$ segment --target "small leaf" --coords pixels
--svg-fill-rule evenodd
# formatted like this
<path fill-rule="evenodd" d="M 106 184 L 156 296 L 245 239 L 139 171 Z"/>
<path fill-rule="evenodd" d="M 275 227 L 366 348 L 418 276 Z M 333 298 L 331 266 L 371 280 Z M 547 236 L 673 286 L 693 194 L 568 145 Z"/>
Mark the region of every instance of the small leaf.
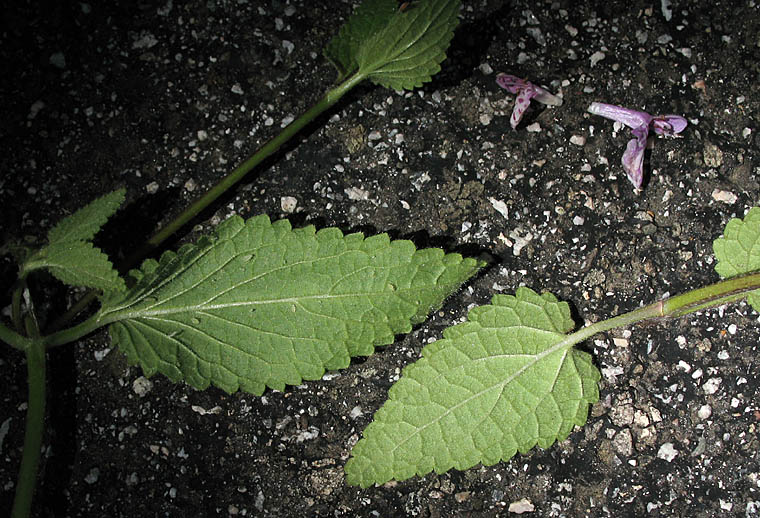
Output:
<path fill-rule="evenodd" d="M 132 363 L 139 363 L 147 376 L 160 371 L 174 381 L 182 379 L 199 390 L 213 384 L 229 392 L 240 389 L 260 395 L 267 386 L 280 390 L 306 379 L 320 379 L 326 369 L 346 368 L 352 356 L 372 354 L 375 346 L 392 343 L 395 334 L 408 332 L 481 266 L 479 262 L 435 249 L 416 250 L 411 241 L 391 241 L 385 233 L 365 239 L 361 234 L 344 235 L 333 227 L 316 232 L 312 226 L 293 231 L 286 220 L 271 223 L 265 215 L 245 221 L 235 215 L 219 226 L 214 237 L 181 248 L 177 253 L 164 253 L 159 262 L 147 261 L 133 275 L 137 283 L 128 293 L 105 298 L 99 319 L 110 324 L 110 335 Z"/>
<path fill-rule="evenodd" d="M 337 66 L 342 79 L 353 73 L 357 73 L 384 87 L 400 90 L 418 87 L 427 82 L 440 70 L 440 64 L 446 57 L 445 53 L 453 37 L 453 32 L 458 22 L 460 0 L 416 0 L 409 9 L 401 10 L 397 1 L 381 0 L 368 0 L 361 5 L 353 16 L 326 48 L 326 56 Z"/>
<path fill-rule="evenodd" d="M 108 256 L 88 242 L 82 241 L 74 241 L 69 243 L 58 243 L 50 245 L 44 249 L 43 266 L 54 276 L 63 282 L 72 286 L 81 286 L 104 290 L 123 291 L 127 288 L 124 282 L 109 260 Z"/>
<path fill-rule="evenodd" d="M 342 81 L 350 75 L 358 71 L 359 67 L 356 58 L 356 54 L 362 43 L 371 35 L 376 33 L 386 26 L 399 9 L 398 0 L 365 0 L 356 9 L 354 13 L 342 27 L 337 35 L 333 37 L 324 50 L 324 55 L 338 70 L 339 74 L 338 81 Z"/>
<path fill-rule="evenodd" d="M 460 0 L 418 0 L 413 7 L 403 12 L 399 10 L 385 27 L 362 45 L 357 55 L 360 72 L 366 74 L 371 81 L 382 86 L 396 90 L 410 90 L 430 81 L 440 69 L 440 64 L 446 57 L 445 53 L 453 37 L 453 32 L 458 22 Z"/>
<path fill-rule="evenodd" d="M 48 232 L 48 240 L 50 244 L 77 241 L 90 241 L 105 223 L 118 209 L 125 200 L 125 189 L 120 189 L 99 198 L 62 220 Z"/>
<path fill-rule="evenodd" d="M 365 487 L 374 483 L 381 484 L 391 479 L 402 480 L 415 475 L 423 476 L 433 470 L 442 473 L 452 468 L 463 470 L 480 463 L 488 465 L 511 458 L 518 451 L 525 453 L 536 445 L 545 448 L 569 435 L 574 425 L 584 425 L 589 405 L 598 400 L 599 373 L 588 354 L 571 347 L 564 334 L 574 327 L 567 304 L 558 302 L 551 294 L 539 295 L 526 288 L 519 288 L 515 296 L 495 295 L 491 305 L 475 308 L 468 314 L 468 321 L 444 331 L 444 338 L 425 347 L 420 360 L 404 369 L 402 376 L 390 390 L 388 399 L 354 448 L 345 469 L 348 483 Z"/>
<path fill-rule="evenodd" d="M 736 218 L 729 221 L 725 228 L 723 236 L 714 241 L 713 247 L 717 262 L 715 268 L 716 272 L 724 278 L 728 278 L 760 270 L 760 207 L 753 207 L 747 214 L 744 219 Z M 760 293 L 754 291 L 748 295 L 747 300 L 756 311 L 760 312 Z"/>
<path fill-rule="evenodd" d="M 48 244 L 28 257 L 21 267 L 21 275 L 25 276 L 35 270 L 44 268 L 57 278 L 66 284 L 104 290 L 122 291 L 126 289 L 126 285 L 105 254 L 89 242 L 111 215 L 113 215 L 125 199 L 125 189 L 120 189 L 99 198 L 62 220 L 48 232 Z"/>

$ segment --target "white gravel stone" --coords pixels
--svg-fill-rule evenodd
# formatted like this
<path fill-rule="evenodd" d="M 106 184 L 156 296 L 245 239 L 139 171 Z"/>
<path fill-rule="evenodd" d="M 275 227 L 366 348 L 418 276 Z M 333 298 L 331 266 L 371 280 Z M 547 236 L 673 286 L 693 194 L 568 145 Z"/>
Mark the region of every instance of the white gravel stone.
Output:
<path fill-rule="evenodd" d="M 709 378 L 702 387 L 705 394 L 713 394 L 717 392 L 723 379 L 719 378 Z"/>
<path fill-rule="evenodd" d="M 669 442 L 662 444 L 658 451 L 657 456 L 659 458 L 670 462 L 678 455 L 678 451 L 674 447 L 673 443 Z"/>
<path fill-rule="evenodd" d="M 153 389 L 153 383 L 148 379 L 143 376 L 141 376 L 134 380 L 132 387 L 133 391 L 140 397 L 143 397 Z"/>
<path fill-rule="evenodd" d="M 281 207 L 282 211 L 288 213 L 292 213 L 296 209 L 297 203 L 297 199 L 292 196 L 282 196 L 281 199 Z"/>

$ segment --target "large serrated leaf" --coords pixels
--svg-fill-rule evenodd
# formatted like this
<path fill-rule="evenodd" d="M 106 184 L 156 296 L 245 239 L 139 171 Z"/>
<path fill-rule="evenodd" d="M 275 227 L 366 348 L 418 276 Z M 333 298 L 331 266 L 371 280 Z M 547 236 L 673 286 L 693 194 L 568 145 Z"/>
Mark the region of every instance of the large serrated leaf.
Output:
<path fill-rule="evenodd" d="M 521 287 L 514 296 L 495 295 L 491 305 L 472 309 L 467 322 L 444 330 L 444 338 L 425 347 L 420 360 L 404 369 L 402 376 L 389 392 L 389 397 L 354 448 L 345 469 L 348 483 L 364 487 L 393 479 L 400 480 L 434 471 L 441 473 L 453 468 L 463 470 L 480 463 L 488 465 L 511 458 L 517 452 L 526 452 L 536 445 L 545 448 L 569 435 L 574 425 L 584 425 L 590 404 L 598 400 L 599 373 L 588 354 L 574 348 L 565 341 L 565 333 L 574 327 L 568 307 L 549 294 L 540 295 Z"/>
<path fill-rule="evenodd" d="M 147 261 L 135 275 L 137 283 L 128 293 L 104 299 L 100 320 L 110 324 L 110 335 L 132 363 L 140 364 L 147 376 L 160 371 L 174 381 L 182 379 L 199 390 L 213 384 L 229 392 L 240 389 L 260 395 L 266 386 L 277 389 L 309 379 L 319 379 L 327 369 L 345 368 L 352 356 L 372 354 L 375 346 L 392 343 L 395 334 L 407 332 L 477 270 L 481 263 L 435 249 L 416 250 L 411 241 L 391 241 L 385 233 L 365 239 L 361 234 L 344 235 L 335 227 L 316 232 L 313 227 L 292 230 L 287 220 L 271 223 L 265 215 L 245 221 L 235 215 L 219 226 L 214 237 L 163 255 L 160 261 Z"/>
<path fill-rule="evenodd" d="M 736 218 L 729 221 L 725 228 L 723 236 L 713 241 L 713 247 L 717 262 L 715 268 L 716 272 L 724 278 L 728 278 L 760 270 L 760 207 L 753 207 L 747 214 L 744 219 Z M 760 293 L 754 291 L 748 295 L 747 300 L 756 311 L 760 312 Z"/>
<path fill-rule="evenodd" d="M 460 0 L 417 0 L 409 3 L 409 7 L 400 10 L 398 2 L 386 0 L 368 0 L 360 6 L 352 17 L 325 49 L 325 55 L 339 68 L 340 80 L 353 73 L 357 73 L 379 85 L 397 90 L 412 89 L 430 81 L 433 75 L 440 70 L 440 64 L 446 57 L 445 53 L 453 37 L 453 32 L 458 22 Z"/>
<path fill-rule="evenodd" d="M 46 269 L 54 276 L 66 284 L 110 291 L 122 291 L 126 289 L 126 285 L 106 255 L 99 249 L 93 246 L 90 241 L 110 216 L 114 214 L 125 199 L 125 189 L 120 189 L 99 198 L 62 220 L 48 232 L 48 244 L 30 256 L 22 266 L 22 276 L 26 276 L 31 272 L 38 269 Z"/>

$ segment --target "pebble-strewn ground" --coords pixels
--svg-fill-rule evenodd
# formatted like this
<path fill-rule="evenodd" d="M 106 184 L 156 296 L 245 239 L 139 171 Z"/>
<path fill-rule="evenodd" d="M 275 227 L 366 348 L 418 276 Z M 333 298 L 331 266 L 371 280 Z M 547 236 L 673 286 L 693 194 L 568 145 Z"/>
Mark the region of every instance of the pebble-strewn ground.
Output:
<path fill-rule="evenodd" d="M 468 0 L 442 73 L 421 90 L 402 94 L 367 85 L 357 89 L 215 207 L 187 237 L 209 229 L 230 214 L 287 217 L 295 224 L 392 235 L 466 254 L 490 253 L 493 263 L 425 323 L 371 357 L 318 381 L 257 397 L 211 389 L 201 393 L 158 376 L 146 381 L 100 333 L 51 353 L 49 432 L 38 516 L 486 517 L 521 510 L 528 516 L 754 516 L 760 514 L 758 317 L 742 303 L 674 321 L 597 336 L 583 345 L 603 373 L 600 402 L 591 408 L 588 424 L 563 443 L 497 464 L 360 490 L 346 485 L 341 467 L 399 372 L 450 324 L 463 320 L 469 307 L 522 286 L 549 291 L 571 304 L 578 324 L 599 320 L 717 279 L 711 245 L 726 223 L 758 203 L 760 5 L 755 2 L 608 1 L 604 2 Z M 5 7 L 0 24 L 0 235 L 37 239 L 64 214 L 117 187 L 126 187 L 129 204 L 98 242 L 113 255 L 128 253 L 158 222 L 167 220 L 312 104 L 331 83 L 335 74 L 320 52 L 353 8 L 348 1 L 164 1 L 160 2 L 20 4 Z M 592 101 L 685 116 L 690 124 L 678 139 L 656 138 L 647 156 L 644 189 L 636 193 L 619 163 L 631 131 L 585 112 Z M 0 356 L 0 506 L 9 509 L 23 438 L 26 370 L 20 355 L 3 346 Z M 516 131 L 508 125 L 514 97 L 494 84 L 498 71 L 527 78 L 564 97 L 562 107 L 532 108 Z M 39 294 L 41 315 L 71 299 L 54 285 Z M 15 270 L 7 256 L 0 260 L 4 307 Z"/>

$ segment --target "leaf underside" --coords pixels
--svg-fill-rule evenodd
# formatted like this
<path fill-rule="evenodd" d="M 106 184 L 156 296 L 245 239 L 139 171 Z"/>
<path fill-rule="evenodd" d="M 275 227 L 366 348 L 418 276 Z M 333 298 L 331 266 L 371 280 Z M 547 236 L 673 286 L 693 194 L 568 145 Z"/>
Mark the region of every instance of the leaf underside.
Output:
<path fill-rule="evenodd" d="M 122 291 L 126 289 L 126 285 L 106 255 L 98 248 L 93 246 L 90 241 L 110 216 L 114 214 L 125 199 L 125 189 L 120 189 L 97 199 L 63 219 L 48 232 L 48 244 L 32 256 L 22 267 L 25 273 L 44 268 L 57 278 L 66 284 L 110 291 Z"/>
<path fill-rule="evenodd" d="M 125 189 L 120 189 L 99 198 L 62 220 L 48 232 L 48 239 L 50 244 L 77 241 L 84 241 L 91 240 L 109 218 L 115 213 L 125 200 Z"/>
<path fill-rule="evenodd" d="M 725 227 L 724 234 L 713 242 L 713 247 L 717 262 L 715 268 L 716 272 L 724 278 L 728 278 L 749 273 L 760 270 L 760 208 L 754 206 L 747 214 L 744 219 L 736 218 L 729 221 Z M 755 311 L 760 312 L 760 293 L 755 291 L 748 294 L 747 300 Z"/>
<path fill-rule="evenodd" d="M 296 385 L 305 379 L 319 379 L 327 369 L 346 368 L 352 356 L 372 354 L 375 346 L 392 343 L 395 334 L 409 332 L 412 325 L 421 321 L 465 280 L 476 272 L 481 263 L 436 249 L 416 250 L 411 241 L 391 241 L 385 233 L 365 239 L 361 234 L 344 235 L 335 227 L 316 232 L 313 227 L 292 230 L 287 220 L 271 223 L 265 215 L 245 221 L 235 215 L 219 226 L 214 237 L 180 249 L 178 253 L 165 253 L 159 262 L 146 260 L 140 271 L 132 272 L 138 282 L 127 294 L 105 300 L 100 319 L 111 323 L 109 330 L 113 340 L 148 376 L 160 371 L 174 381 L 182 380 L 201 390 L 212 384 L 230 392 L 240 389 L 260 395 L 266 387 L 282 390 L 286 384 Z"/>
<path fill-rule="evenodd" d="M 325 55 L 339 69 L 340 79 L 357 72 L 378 85 L 397 90 L 410 90 L 430 81 L 433 75 L 440 71 L 440 64 L 446 57 L 446 51 L 453 37 L 453 32 L 458 22 L 460 0 L 415 0 L 403 11 L 396 0 L 367 0 L 360 6 L 338 34 L 326 47 Z"/>
<path fill-rule="evenodd" d="M 488 465 L 511 458 L 517 452 L 525 453 L 536 445 L 545 448 L 569 435 L 574 426 L 586 423 L 589 405 L 598 400 L 599 373 L 588 354 L 563 343 L 565 333 L 574 327 L 567 304 L 558 302 L 551 294 L 539 295 L 526 288 L 519 288 L 515 296 L 496 295 L 491 305 L 475 308 L 468 314 L 468 321 L 444 331 L 444 338 L 425 347 L 420 360 L 404 369 L 402 376 L 389 392 L 389 398 L 365 430 L 345 468 L 348 483 L 363 486 L 435 472 L 442 473 L 452 468 L 463 470 L 480 463 Z"/>
<path fill-rule="evenodd" d="M 356 58 L 356 54 L 361 45 L 370 35 L 375 34 L 388 24 L 399 8 L 398 0 L 365 0 L 358 6 L 353 14 L 326 46 L 324 50 L 324 55 L 338 70 L 339 74 L 338 81 L 342 81 L 350 75 L 358 71 L 359 67 Z"/>

